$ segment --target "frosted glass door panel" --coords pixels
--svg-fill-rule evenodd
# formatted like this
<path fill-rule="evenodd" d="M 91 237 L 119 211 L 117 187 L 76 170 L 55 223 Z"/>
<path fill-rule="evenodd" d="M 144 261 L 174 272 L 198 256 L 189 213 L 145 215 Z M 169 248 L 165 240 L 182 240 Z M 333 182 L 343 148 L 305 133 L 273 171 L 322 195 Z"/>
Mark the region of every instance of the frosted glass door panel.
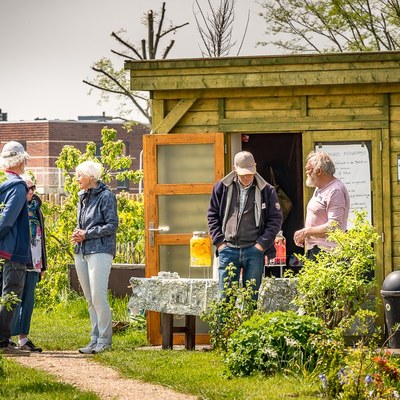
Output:
<path fill-rule="evenodd" d="M 159 220 L 159 226 L 169 226 L 169 233 L 189 233 L 195 231 L 208 231 L 207 220 L 207 211 L 210 199 L 210 195 L 205 195 L 182 195 L 160 196 L 158 198 Z"/>
<path fill-rule="evenodd" d="M 173 145 L 175 146 L 161 145 L 157 146 L 157 161 L 158 165 L 162 165 L 162 168 L 158 168 L 158 184 L 165 184 L 194 183 L 212 183 L 214 178 L 214 144 L 188 144 L 186 145 Z"/>
<path fill-rule="evenodd" d="M 190 253 L 189 245 L 176 245 L 172 246 L 159 246 L 160 268 L 161 271 L 177 272 L 181 278 L 185 278 L 189 277 L 189 273 Z"/>
<path fill-rule="evenodd" d="M 212 278 L 212 267 L 189 267 L 190 263 L 190 250 L 189 245 L 175 245 L 171 246 L 159 246 L 160 267 L 160 271 L 177 272 L 181 278 L 206 279 Z"/>

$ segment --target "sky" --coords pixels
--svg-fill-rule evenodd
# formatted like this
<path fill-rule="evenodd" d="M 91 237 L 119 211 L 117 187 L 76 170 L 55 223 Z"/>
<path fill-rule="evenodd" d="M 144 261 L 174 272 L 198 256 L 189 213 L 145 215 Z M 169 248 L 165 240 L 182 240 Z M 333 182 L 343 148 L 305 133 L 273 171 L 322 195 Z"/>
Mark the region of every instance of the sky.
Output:
<path fill-rule="evenodd" d="M 155 12 L 161 11 L 162 1 L 157 0 L 1 0 L 0 17 L 0 109 L 8 114 L 8 121 L 28 121 L 37 118 L 75 120 L 80 116 L 97 115 L 104 114 L 114 116 L 118 114 L 116 100 L 99 105 L 99 92 L 95 91 L 89 96 L 89 86 L 83 83 L 84 79 L 93 80 L 95 73 L 89 68 L 102 57 L 108 57 L 119 62 L 114 65 L 122 68 L 123 64 L 122 58 L 114 58 L 111 49 L 119 51 L 124 50 L 111 36 L 111 32 L 118 32 L 122 29 L 127 31 L 120 35 L 138 47 L 140 40 L 147 37 L 147 29 L 141 22 L 147 11 L 151 9 Z M 175 35 L 167 36 L 159 50 L 164 49 L 172 38 L 176 42 L 167 58 L 201 58 L 201 42 L 193 13 L 194 0 L 166 0 L 166 20 L 177 26 L 189 21 L 189 26 L 182 27 Z M 259 14 L 261 8 L 257 0 L 236 0 L 234 32 L 235 39 L 239 42 L 245 25 L 248 11 L 250 11 L 250 25 L 240 56 L 267 54 L 267 47 L 256 46 L 257 41 L 266 39 L 263 28 L 264 23 Z M 207 12 L 207 0 L 198 0 Z M 212 0 L 212 4 L 219 4 L 219 0 Z"/>

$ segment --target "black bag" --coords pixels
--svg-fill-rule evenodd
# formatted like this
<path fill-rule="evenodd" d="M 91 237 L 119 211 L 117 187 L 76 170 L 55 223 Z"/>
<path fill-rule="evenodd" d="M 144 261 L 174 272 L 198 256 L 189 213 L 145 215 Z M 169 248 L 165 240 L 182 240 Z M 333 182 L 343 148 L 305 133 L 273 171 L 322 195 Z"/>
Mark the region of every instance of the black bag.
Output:
<path fill-rule="evenodd" d="M 293 205 L 289 197 L 277 183 L 275 179 L 275 177 L 274 172 L 272 167 L 270 167 L 270 175 L 271 183 L 274 187 L 276 191 L 280 205 L 282 213 L 283 218 L 283 222 L 287 219 L 288 215 L 289 215 Z"/>

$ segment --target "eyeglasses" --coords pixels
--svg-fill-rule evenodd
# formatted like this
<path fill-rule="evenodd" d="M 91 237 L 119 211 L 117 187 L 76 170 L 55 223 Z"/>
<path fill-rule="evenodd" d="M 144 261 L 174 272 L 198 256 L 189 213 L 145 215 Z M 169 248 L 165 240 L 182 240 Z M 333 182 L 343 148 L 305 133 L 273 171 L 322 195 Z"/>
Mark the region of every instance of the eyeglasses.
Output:
<path fill-rule="evenodd" d="M 28 191 L 31 191 L 29 190 L 34 191 L 35 191 L 36 187 L 36 185 L 33 185 L 28 187 Z"/>

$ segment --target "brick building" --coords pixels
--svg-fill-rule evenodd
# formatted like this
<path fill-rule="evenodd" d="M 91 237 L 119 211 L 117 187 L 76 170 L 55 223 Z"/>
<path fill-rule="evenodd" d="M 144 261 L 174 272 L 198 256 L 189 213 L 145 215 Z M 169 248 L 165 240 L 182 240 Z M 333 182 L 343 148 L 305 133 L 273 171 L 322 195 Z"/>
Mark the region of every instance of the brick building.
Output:
<path fill-rule="evenodd" d="M 27 166 L 27 170 L 33 171 L 37 178 L 38 193 L 63 193 L 63 179 L 61 171 L 56 167 L 55 163 L 64 145 L 72 145 L 84 152 L 87 143 L 91 141 L 101 145 L 101 130 L 106 126 L 117 131 L 117 138 L 124 142 L 127 153 L 133 158 L 132 169 L 140 169 L 140 156 L 142 149 L 142 136 L 150 131 L 146 125 L 136 125 L 128 134 L 120 122 L 83 120 L 73 121 L 51 120 L 39 120 L 26 122 L 0 122 L 0 149 L 7 141 L 14 140 L 22 143 L 31 157 Z M 139 185 L 126 182 L 113 182 L 110 186 L 114 189 L 124 190 L 134 193 L 139 192 Z"/>

